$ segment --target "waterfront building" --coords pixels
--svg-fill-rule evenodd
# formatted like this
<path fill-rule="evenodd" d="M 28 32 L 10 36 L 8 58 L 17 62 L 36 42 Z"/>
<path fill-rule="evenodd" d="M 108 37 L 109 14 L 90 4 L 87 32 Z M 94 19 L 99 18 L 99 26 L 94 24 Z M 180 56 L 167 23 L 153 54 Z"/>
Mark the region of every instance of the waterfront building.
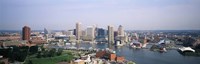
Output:
<path fill-rule="evenodd" d="M 123 25 L 119 25 L 118 30 L 118 36 L 124 36 L 124 30 L 122 26 Z"/>
<path fill-rule="evenodd" d="M 89 26 L 88 26 L 86 30 L 87 37 L 92 41 L 94 40 L 95 36 L 95 32 L 93 31 L 95 31 L 94 28 L 95 27 Z"/>
<path fill-rule="evenodd" d="M 97 34 L 96 38 L 105 38 L 106 34 L 107 31 L 105 29 L 101 28 L 97 28 Z"/>
<path fill-rule="evenodd" d="M 123 27 L 122 26 L 121 24 L 118 28 L 119 29 L 115 32 L 114 33 L 115 37 L 114 35 L 115 39 L 115 45 L 118 46 L 122 46 L 125 42 L 126 39 Z"/>
<path fill-rule="evenodd" d="M 77 36 L 76 35 L 76 29 L 73 29 L 73 35 Z"/>
<path fill-rule="evenodd" d="M 82 23 L 78 22 L 76 24 L 76 40 L 80 40 L 81 32 L 81 24 Z"/>
<path fill-rule="evenodd" d="M 106 38 L 107 34 L 107 30 L 106 30 L 102 28 L 96 28 L 96 35 L 95 40 L 98 42 L 106 42 L 107 41 Z"/>
<path fill-rule="evenodd" d="M 109 60 L 111 61 L 115 61 L 116 56 L 117 55 L 113 53 L 109 55 Z"/>
<path fill-rule="evenodd" d="M 116 56 L 116 61 L 119 62 L 123 62 L 125 60 L 123 56 L 118 56 L 117 58 Z"/>
<path fill-rule="evenodd" d="M 66 35 L 71 36 L 69 35 L 74 35 L 73 32 L 73 30 L 68 30 L 66 34 Z"/>
<path fill-rule="evenodd" d="M 114 31 L 114 40 L 116 40 L 115 36 L 116 38 L 118 36 L 118 32 L 116 31 Z"/>
<path fill-rule="evenodd" d="M 114 31 L 113 26 L 110 26 L 109 24 L 108 29 L 108 48 L 109 46 L 109 49 L 114 42 Z"/>
<path fill-rule="evenodd" d="M 22 29 L 22 39 L 25 40 L 30 40 L 31 30 L 31 28 L 27 26 L 24 26 Z"/>
<path fill-rule="evenodd" d="M 81 34 L 82 32 L 81 37 L 82 38 L 87 35 L 86 30 L 82 30 Z"/>

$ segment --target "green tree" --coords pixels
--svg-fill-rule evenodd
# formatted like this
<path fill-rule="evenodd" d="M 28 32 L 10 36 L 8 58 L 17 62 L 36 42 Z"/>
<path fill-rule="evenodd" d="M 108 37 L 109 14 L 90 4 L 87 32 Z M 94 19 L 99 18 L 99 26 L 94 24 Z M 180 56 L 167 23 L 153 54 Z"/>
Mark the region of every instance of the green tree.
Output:
<path fill-rule="evenodd" d="M 48 57 L 54 57 L 56 54 L 56 50 L 57 49 L 53 48 L 49 51 Z"/>
<path fill-rule="evenodd" d="M 59 48 L 57 52 L 57 54 L 58 56 L 62 54 L 63 50 L 62 48 Z"/>
<path fill-rule="evenodd" d="M 37 53 L 38 51 L 38 46 L 31 46 L 29 50 L 29 51 L 31 55 Z"/>
<path fill-rule="evenodd" d="M 38 52 L 37 54 L 37 58 L 41 58 L 42 57 L 41 52 Z"/>

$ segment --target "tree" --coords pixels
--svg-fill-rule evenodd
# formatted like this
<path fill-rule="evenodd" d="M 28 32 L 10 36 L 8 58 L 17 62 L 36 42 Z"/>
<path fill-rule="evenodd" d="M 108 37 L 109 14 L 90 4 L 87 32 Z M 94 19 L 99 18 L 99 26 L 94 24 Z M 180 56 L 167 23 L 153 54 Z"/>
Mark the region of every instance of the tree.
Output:
<path fill-rule="evenodd" d="M 183 46 L 187 47 L 190 46 L 190 47 L 193 46 L 193 45 L 196 40 L 193 38 L 189 37 L 185 37 L 183 41 Z"/>
<path fill-rule="evenodd" d="M 16 55 L 17 59 L 15 60 L 22 62 L 25 60 L 28 54 L 28 48 L 30 47 L 26 46 L 21 46 L 23 47 L 19 47 L 19 51 L 16 52 Z"/>
<path fill-rule="evenodd" d="M 41 52 L 38 52 L 37 54 L 37 58 L 41 58 L 42 57 Z"/>
<path fill-rule="evenodd" d="M 57 49 L 53 48 L 49 51 L 48 57 L 54 57 L 56 54 L 56 50 Z"/>
<path fill-rule="evenodd" d="M 42 51 L 42 57 L 48 57 L 49 52 L 47 51 L 49 50 L 44 50 L 46 51 Z"/>
<path fill-rule="evenodd" d="M 29 50 L 29 51 L 31 55 L 37 53 L 38 51 L 38 46 L 31 46 Z"/>
<path fill-rule="evenodd" d="M 63 50 L 62 48 L 59 48 L 57 52 L 57 54 L 58 56 L 62 54 Z"/>

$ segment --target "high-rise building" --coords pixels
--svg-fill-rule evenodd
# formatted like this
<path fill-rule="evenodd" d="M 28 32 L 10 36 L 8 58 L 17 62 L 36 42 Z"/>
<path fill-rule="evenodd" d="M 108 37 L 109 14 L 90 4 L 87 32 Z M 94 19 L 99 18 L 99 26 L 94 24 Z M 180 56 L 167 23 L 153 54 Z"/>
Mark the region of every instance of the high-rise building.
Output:
<path fill-rule="evenodd" d="M 107 31 L 105 29 L 101 28 L 97 28 L 97 34 L 96 38 L 105 38 L 106 34 Z"/>
<path fill-rule="evenodd" d="M 125 38 L 126 38 L 124 30 L 122 26 L 123 25 L 119 25 L 118 29 L 115 33 L 114 31 L 115 43 L 115 44 L 119 44 L 120 43 L 120 45 L 124 43 L 125 42 Z M 117 43 L 118 41 L 119 43 Z"/>
<path fill-rule="evenodd" d="M 26 26 L 25 25 L 22 29 L 22 39 L 25 40 L 30 40 L 31 31 L 30 27 Z"/>
<path fill-rule="evenodd" d="M 80 40 L 81 32 L 81 24 L 82 23 L 78 22 L 76 24 L 76 39 L 79 40 Z"/>
<path fill-rule="evenodd" d="M 114 38 L 118 36 L 118 32 L 116 31 L 114 31 Z"/>
<path fill-rule="evenodd" d="M 77 36 L 76 35 L 76 29 L 73 29 L 73 35 Z"/>
<path fill-rule="evenodd" d="M 49 34 L 49 29 L 48 31 L 45 27 L 44 29 L 44 34 Z"/>
<path fill-rule="evenodd" d="M 81 35 L 82 37 L 87 35 L 86 30 L 82 30 L 81 33 Z"/>
<path fill-rule="evenodd" d="M 124 30 L 122 26 L 123 25 L 119 25 L 118 30 L 118 36 L 124 36 Z"/>
<path fill-rule="evenodd" d="M 88 38 L 92 40 L 95 38 L 95 31 L 94 27 L 90 26 L 88 27 L 87 28 L 86 33 Z"/>
<path fill-rule="evenodd" d="M 48 31 L 45 27 L 44 30 L 44 36 L 47 42 L 48 42 L 49 34 L 50 36 L 49 29 Z"/>
<path fill-rule="evenodd" d="M 110 26 L 109 24 L 108 29 L 108 45 L 110 49 L 111 46 L 114 42 L 114 31 L 113 26 Z"/>
<path fill-rule="evenodd" d="M 70 35 L 73 35 L 73 30 L 68 30 L 67 33 L 68 37 Z"/>

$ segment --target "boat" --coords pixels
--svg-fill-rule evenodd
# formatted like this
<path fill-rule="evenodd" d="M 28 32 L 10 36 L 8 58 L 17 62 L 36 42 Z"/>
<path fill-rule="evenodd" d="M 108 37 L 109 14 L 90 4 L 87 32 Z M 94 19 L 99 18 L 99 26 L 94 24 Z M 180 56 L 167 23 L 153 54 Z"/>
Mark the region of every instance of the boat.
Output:
<path fill-rule="evenodd" d="M 163 53 L 161 52 L 167 52 L 166 48 L 160 48 L 159 52 Z"/>

